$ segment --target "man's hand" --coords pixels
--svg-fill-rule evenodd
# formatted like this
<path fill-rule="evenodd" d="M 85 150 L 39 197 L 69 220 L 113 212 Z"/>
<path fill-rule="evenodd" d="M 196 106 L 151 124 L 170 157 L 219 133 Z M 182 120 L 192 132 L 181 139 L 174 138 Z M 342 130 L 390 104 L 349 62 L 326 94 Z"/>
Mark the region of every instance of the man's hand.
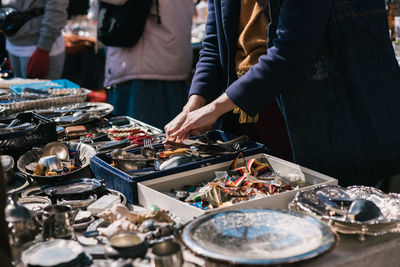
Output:
<path fill-rule="evenodd" d="M 201 107 L 206 103 L 206 99 L 203 97 L 199 95 L 192 95 L 189 99 L 182 112 L 178 115 L 170 122 L 164 127 L 165 133 L 166 131 L 167 140 L 172 141 L 176 141 L 180 142 L 181 141 L 179 140 L 186 139 L 190 136 L 182 136 L 177 141 L 175 137 L 171 137 L 171 135 L 180 129 L 182 125 L 186 120 L 188 113 Z"/>
<path fill-rule="evenodd" d="M 32 55 L 28 63 L 27 68 L 27 77 L 30 78 L 37 78 L 41 79 L 46 78 L 47 75 L 49 70 L 49 52 L 45 50 L 38 48 L 37 48 Z"/>
<path fill-rule="evenodd" d="M 187 139 L 192 134 L 198 135 L 210 130 L 212 126 L 219 117 L 228 111 L 233 110 L 236 106 L 228 97 L 225 93 L 212 102 L 200 108 L 193 111 L 189 112 L 184 115 L 185 120 L 181 124 L 180 129 L 167 133 L 167 137 L 174 139 L 179 142 L 180 140 Z"/>

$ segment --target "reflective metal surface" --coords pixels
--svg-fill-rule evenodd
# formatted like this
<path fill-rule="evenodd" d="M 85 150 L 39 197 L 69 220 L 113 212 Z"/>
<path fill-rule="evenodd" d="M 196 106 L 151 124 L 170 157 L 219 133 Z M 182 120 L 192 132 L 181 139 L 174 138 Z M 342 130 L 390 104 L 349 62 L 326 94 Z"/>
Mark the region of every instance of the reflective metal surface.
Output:
<path fill-rule="evenodd" d="M 11 246 L 15 248 L 21 247 L 24 244 L 35 239 L 35 237 L 39 232 L 39 226 L 37 220 L 35 216 L 32 212 L 22 205 L 17 202 L 14 198 L 10 197 L 8 199 L 8 204 L 5 209 L 5 219 L 8 224 L 9 240 Z"/>
<path fill-rule="evenodd" d="M 11 156 L 7 155 L 1 155 L 0 158 L 1 166 L 2 164 L 3 177 L 5 180 L 6 181 L 5 184 L 9 184 L 13 183 L 14 177 L 14 164 L 15 166 L 14 160 Z"/>
<path fill-rule="evenodd" d="M 77 213 L 77 210 L 72 210 L 72 208 L 68 206 L 60 205 L 51 205 L 43 208 L 43 220 L 42 239 L 45 240 L 54 239 L 56 238 L 71 239 L 75 237 L 74 231 L 73 227 L 74 219 Z"/>
<path fill-rule="evenodd" d="M 259 265 L 289 263 L 311 258 L 329 250 L 336 242 L 335 236 L 328 226 L 313 217 L 298 213 L 274 210 L 235 210 L 226 212 L 212 213 L 195 219 L 184 228 L 182 239 L 186 246 L 198 255 L 214 260 L 238 264 L 244 264 Z"/>
<path fill-rule="evenodd" d="M 25 175 L 29 176 L 34 180 L 40 183 L 45 184 L 53 183 L 69 179 L 76 178 L 79 173 L 83 173 L 89 169 L 90 160 L 96 153 L 95 149 L 91 146 L 87 144 L 81 143 L 69 142 L 65 143 L 68 149 L 75 151 L 79 151 L 79 158 L 82 163 L 81 167 L 67 173 L 51 176 L 38 175 L 34 175 L 28 171 L 26 167 L 30 164 L 34 162 L 38 162 L 41 157 L 43 153 L 43 149 L 33 149 L 23 154 L 18 160 L 17 164 L 17 168 Z"/>
<path fill-rule="evenodd" d="M 94 178 L 78 178 L 67 181 L 61 182 L 50 185 L 45 185 L 40 188 L 46 195 L 50 196 L 54 194 L 57 198 L 65 197 L 69 199 L 82 199 L 86 198 L 90 195 L 95 193 L 104 191 L 104 185 L 98 180 Z"/>
<path fill-rule="evenodd" d="M 60 160 L 68 160 L 69 158 L 69 153 L 68 149 L 63 143 L 59 142 L 55 141 L 57 142 L 51 142 L 49 143 L 44 147 L 42 157 L 52 156 L 55 155 Z"/>
<path fill-rule="evenodd" d="M 154 245 L 152 248 L 152 252 L 151 259 L 152 267 L 178 267 L 182 266 L 183 262 L 183 256 L 181 248 L 178 243 L 171 240 L 167 240 Z"/>
<path fill-rule="evenodd" d="M 56 240 L 49 241 L 37 244 L 32 246 L 28 249 L 23 252 L 21 259 L 25 266 L 55 266 L 63 264 L 71 263 L 79 258 L 84 253 L 83 248 L 79 243 L 75 241 L 67 240 L 56 239 Z M 69 266 L 75 266 L 74 264 Z"/>
<path fill-rule="evenodd" d="M 346 188 L 338 186 L 320 186 L 308 191 L 300 191 L 289 205 L 290 210 L 294 210 L 316 216 L 328 222 L 339 232 L 351 234 L 359 234 L 380 235 L 391 231 L 395 232 L 399 230 L 400 216 L 400 195 L 394 193 L 386 194 L 379 190 L 372 187 L 360 186 L 351 186 Z M 349 213 L 352 203 L 361 200 L 367 200 L 372 202 L 379 209 L 380 213 L 375 214 L 369 214 L 372 218 L 368 220 L 357 220 Z M 369 208 L 364 212 L 367 214 L 373 211 Z"/>

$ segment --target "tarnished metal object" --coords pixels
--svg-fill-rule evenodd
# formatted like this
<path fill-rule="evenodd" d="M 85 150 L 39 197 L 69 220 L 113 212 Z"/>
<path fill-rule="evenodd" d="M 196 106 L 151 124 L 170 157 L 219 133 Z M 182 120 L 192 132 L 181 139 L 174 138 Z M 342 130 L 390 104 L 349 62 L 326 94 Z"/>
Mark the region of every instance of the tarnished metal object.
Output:
<path fill-rule="evenodd" d="M 0 157 L 0 161 L 2 165 L 3 176 L 6 182 L 4 183 L 6 184 L 10 184 L 13 182 L 14 178 L 14 164 L 15 166 L 14 160 L 11 156 L 7 155 L 1 155 Z"/>
<path fill-rule="evenodd" d="M 73 239 L 75 236 L 73 225 L 74 223 L 74 219 L 77 213 L 77 210 L 73 210 L 70 206 L 62 205 L 51 205 L 43 208 L 43 222 L 42 239 L 45 240 L 55 239 L 59 238 L 64 239 Z"/>
<path fill-rule="evenodd" d="M 26 243 L 34 240 L 36 236 L 39 232 L 39 227 L 36 216 L 29 210 L 15 200 L 15 198 L 10 196 L 8 199 L 8 204 L 5 209 L 5 216 L 8 223 L 9 233 L 9 241 L 11 246 L 15 248 L 22 247 Z"/>
<path fill-rule="evenodd" d="M 361 234 L 360 239 L 364 239 L 363 235 L 379 235 L 391 232 L 395 232 L 399 231 L 400 215 L 400 195 L 393 193 L 387 194 L 373 187 L 359 186 L 342 187 L 329 185 L 331 186 L 320 186 L 308 191 L 300 191 L 289 205 L 289 209 L 306 213 L 316 216 L 330 223 L 334 229 L 342 233 L 353 234 Z"/>
<path fill-rule="evenodd" d="M 57 142 L 51 142 L 44 147 L 42 157 L 53 156 L 58 156 L 56 157 L 60 160 L 69 160 L 69 152 L 67 146 L 60 142 L 55 141 Z"/>

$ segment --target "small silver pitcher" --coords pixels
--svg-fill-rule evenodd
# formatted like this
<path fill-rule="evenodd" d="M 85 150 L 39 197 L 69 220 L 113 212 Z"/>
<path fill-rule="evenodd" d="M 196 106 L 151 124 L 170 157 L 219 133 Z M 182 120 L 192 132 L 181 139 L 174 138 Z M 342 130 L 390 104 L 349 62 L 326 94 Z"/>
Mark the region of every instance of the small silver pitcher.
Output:
<path fill-rule="evenodd" d="M 60 238 L 63 239 L 74 239 L 75 235 L 73 227 L 74 220 L 78 210 L 73 210 L 71 206 L 63 205 L 51 205 L 44 208 L 43 213 L 43 222 L 42 237 L 43 241 L 48 240 Z"/>

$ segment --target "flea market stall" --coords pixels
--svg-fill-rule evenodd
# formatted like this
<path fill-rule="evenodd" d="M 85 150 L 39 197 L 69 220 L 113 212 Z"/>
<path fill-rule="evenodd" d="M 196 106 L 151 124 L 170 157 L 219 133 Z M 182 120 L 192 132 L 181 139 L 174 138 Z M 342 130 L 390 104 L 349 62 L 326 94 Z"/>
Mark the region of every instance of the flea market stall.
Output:
<path fill-rule="evenodd" d="M 85 102 L 88 90 L 67 81 L 8 80 L 0 83 L 3 88 L 0 95 L 0 146 L 3 175 L 6 179 L 8 200 L 5 213 L 9 228 L 9 238 L 15 266 L 211 266 L 295 264 L 301 266 L 396 266 L 399 260 L 397 249 L 399 244 L 400 196 L 394 193 L 387 194 L 375 188 L 360 186 L 340 187 L 336 179 L 301 166 L 269 155 L 266 146 L 243 137 L 216 130 L 177 143 L 166 140 L 163 131 L 134 118 L 124 116 L 112 117 L 113 106 L 105 103 Z"/>

